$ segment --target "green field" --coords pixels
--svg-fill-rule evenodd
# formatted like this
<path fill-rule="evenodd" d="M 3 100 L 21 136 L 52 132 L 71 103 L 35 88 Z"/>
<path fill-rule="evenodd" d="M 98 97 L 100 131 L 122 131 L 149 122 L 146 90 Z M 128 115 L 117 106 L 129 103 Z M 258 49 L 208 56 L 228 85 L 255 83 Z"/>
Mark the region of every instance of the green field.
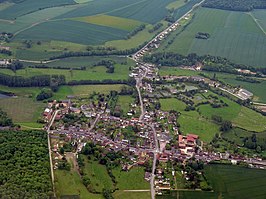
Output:
<path fill-rule="evenodd" d="M 126 199 L 124 198 L 129 199 L 147 199 L 151 198 L 150 191 L 146 192 L 130 192 L 120 191 L 116 191 L 113 195 L 115 199 Z"/>
<path fill-rule="evenodd" d="M 12 118 L 15 123 L 19 124 L 24 128 L 30 127 L 33 128 L 39 128 L 43 125 L 35 123 L 40 116 L 45 106 L 45 104 L 40 102 L 35 102 L 32 98 L 24 97 L 18 97 L 16 98 L 12 98 L 0 99 L 0 108 L 6 112 Z"/>
<path fill-rule="evenodd" d="M 78 173 L 75 171 L 56 170 L 55 173 L 55 183 L 57 196 L 70 195 L 79 195 L 80 197 L 80 199 L 89 199 L 87 198 L 94 199 L 103 199 L 103 196 L 101 195 L 91 194 L 86 188 L 83 184 Z"/>
<path fill-rule="evenodd" d="M 199 136 L 201 140 L 206 142 L 210 142 L 216 133 L 219 133 L 219 126 L 216 124 L 201 117 L 197 112 L 193 111 L 194 112 L 182 112 L 180 118 L 179 116 L 178 123 L 179 121 L 181 127 L 180 129 L 182 133 L 186 134 L 190 134 L 190 133 L 199 135 Z"/>
<path fill-rule="evenodd" d="M 165 111 L 175 110 L 178 111 L 184 111 L 185 107 L 186 109 L 186 104 L 183 102 L 174 98 L 169 98 L 165 99 L 160 99 L 161 109 Z"/>
<path fill-rule="evenodd" d="M 150 187 L 150 186 L 149 182 L 145 181 L 144 178 L 144 169 L 141 167 L 133 167 L 129 172 L 121 171 L 121 168 L 118 167 L 113 170 L 113 173 L 115 177 L 117 182 L 117 186 L 119 189 L 120 190 L 138 190 L 149 189 Z"/>
<path fill-rule="evenodd" d="M 133 103 L 134 103 L 134 98 L 133 98 L 130 96 L 119 96 L 118 100 L 117 105 L 121 107 L 121 111 L 122 109 L 124 114 L 125 114 L 129 111 L 131 107 L 130 104 Z"/>
<path fill-rule="evenodd" d="M 196 53 L 200 55 L 210 54 L 212 55 L 225 57 L 235 62 L 260 67 L 265 67 L 266 59 L 265 53 L 266 49 L 266 39 L 265 34 L 260 27 L 249 14 L 241 12 L 236 12 L 219 10 L 215 9 L 201 8 L 196 11 L 195 16 L 193 21 L 182 33 L 178 35 L 173 43 L 165 50 L 167 51 L 181 53 L 181 54 Z M 206 32 L 211 35 L 208 40 L 196 39 L 195 36 L 197 32 Z M 264 15 L 261 14 L 263 20 Z M 212 19 L 210 24 L 209 19 Z M 266 12 L 265 10 L 260 12 Z"/>
<path fill-rule="evenodd" d="M 84 168 L 84 174 L 86 174 L 90 179 L 92 187 L 98 192 L 102 192 L 103 188 L 108 189 L 110 190 L 113 189 L 113 184 L 111 179 L 107 172 L 106 168 L 105 166 L 100 164 L 96 161 L 89 160 L 85 157 L 87 156 L 83 156 L 85 165 Z"/>
<path fill-rule="evenodd" d="M 138 26 L 141 25 L 141 22 L 135 20 L 118 17 L 105 15 L 96 15 L 94 16 L 80 17 L 73 19 L 75 20 L 88 23 L 93 24 L 110 27 L 114 28 L 123 29 L 121 30 L 131 31 Z"/>
<path fill-rule="evenodd" d="M 206 165 L 204 171 L 207 178 L 214 190 L 214 192 L 192 191 L 188 191 L 172 192 L 171 195 L 159 196 L 155 197 L 158 199 L 174 199 L 178 198 L 183 199 L 195 199 L 193 198 L 202 199 L 218 199 L 222 198 L 227 199 L 235 199 L 239 198 L 244 199 L 264 199 L 266 194 L 266 187 L 265 180 L 266 174 L 265 170 L 251 169 L 237 166 L 225 165 Z"/>
<path fill-rule="evenodd" d="M 128 75 L 129 71 L 128 66 L 116 64 L 115 67 L 115 72 L 113 73 L 106 73 L 106 69 L 107 70 L 105 66 L 99 66 L 87 68 L 87 70 L 70 70 L 54 69 L 44 68 L 46 69 L 38 68 L 29 68 L 18 70 L 14 74 L 11 70 L 7 69 L 2 69 L 1 68 L 0 73 L 11 75 L 14 75 L 26 77 L 30 77 L 40 75 L 63 75 L 66 77 L 66 81 L 68 82 L 72 80 L 104 80 L 108 79 L 117 80 L 124 80 L 128 79 Z"/>
<path fill-rule="evenodd" d="M 59 92 L 54 93 L 54 94 L 53 98 L 56 99 L 67 99 L 65 98 L 69 95 L 78 96 L 88 96 L 92 94 L 94 92 L 98 93 L 109 94 L 109 93 L 111 90 L 120 91 L 121 89 L 124 85 L 117 84 L 115 85 L 86 85 L 68 86 L 61 86 L 58 91 Z"/>

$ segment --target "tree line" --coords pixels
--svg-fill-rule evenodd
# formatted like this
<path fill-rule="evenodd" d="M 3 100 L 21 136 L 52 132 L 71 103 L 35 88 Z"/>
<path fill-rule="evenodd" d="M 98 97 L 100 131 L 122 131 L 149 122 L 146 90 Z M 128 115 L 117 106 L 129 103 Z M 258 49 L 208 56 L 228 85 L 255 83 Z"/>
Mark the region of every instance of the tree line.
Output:
<path fill-rule="evenodd" d="M 8 126 L 10 127 L 14 126 L 12 119 L 7 116 L 7 113 L 0 109 L 0 127 L 4 127 Z"/>
<path fill-rule="evenodd" d="M 148 62 L 156 64 L 160 66 L 173 66 L 177 67 L 188 66 L 193 66 L 197 64 L 197 63 L 201 63 L 205 66 L 203 66 L 203 70 L 217 72 L 222 72 L 236 74 L 241 74 L 241 73 L 234 69 L 246 69 L 259 74 L 255 75 L 256 76 L 261 76 L 261 74 L 265 74 L 266 76 L 266 68 L 256 68 L 242 64 L 237 64 L 232 62 L 225 58 L 218 56 L 206 55 L 200 56 L 194 53 L 189 54 L 186 56 L 177 53 L 169 52 L 158 52 L 160 53 L 156 53 L 144 56 L 143 59 L 144 62 Z M 246 75 L 253 76 L 250 74 L 244 74 Z"/>
<path fill-rule="evenodd" d="M 239 11 L 243 11 L 248 12 L 246 11 L 251 11 L 254 9 L 266 9 L 266 1 L 264 0 L 206 0 L 203 4 L 202 6 L 204 7 L 220 9 L 226 10 Z"/>

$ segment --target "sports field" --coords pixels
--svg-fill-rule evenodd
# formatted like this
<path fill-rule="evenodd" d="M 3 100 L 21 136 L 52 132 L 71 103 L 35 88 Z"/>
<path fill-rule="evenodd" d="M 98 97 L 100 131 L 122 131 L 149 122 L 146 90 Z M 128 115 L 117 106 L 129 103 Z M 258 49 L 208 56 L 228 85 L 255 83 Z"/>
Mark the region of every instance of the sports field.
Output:
<path fill-rule="evenodd" d="M 225 57 L 237 63 L 241 63 L 258 67 L 265 67 L 266 59 L 265 53 L 266 51 L 266 38 L 265 31 L 260 27 L 264 26 L 259 23 L 264 20 L 266 10 L 257 13 L 257 17 L 261 19 L 258 21 L 254 20 L 253 14 L 241 12 L 236 12 L 205 8 L 201 8 L 196 11 L 193 21 L 182 33 L 178 35 L 174 41 L 167 49 L 167 51 L 181 53 L 181 54 L 196 53 L 202 55 L 208 54 Z M 205 32 L 210 34 L 210 38 L 208 40 L 196 39 L 195 36 L 199 32 Z"/>

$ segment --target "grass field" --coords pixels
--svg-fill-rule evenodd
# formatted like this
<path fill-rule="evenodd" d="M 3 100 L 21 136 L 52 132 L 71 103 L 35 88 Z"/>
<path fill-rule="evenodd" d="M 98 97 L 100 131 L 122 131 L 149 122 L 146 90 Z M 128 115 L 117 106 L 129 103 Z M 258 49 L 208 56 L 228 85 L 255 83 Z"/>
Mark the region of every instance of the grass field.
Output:
<path fill-rule="evenodd" d="M 121 191 L 117 191 L 113 194 L 114 198 L 115 199 L 126 199 L 124 198 L 129 199 L 147 199 L 151 198 L 150 191 L 146 192 L 127 192 Z"/>
<path fill-rule="evenodd" d="M 179 116 L 178 122 L 179 122 L 181 127 L 180 129 L 185 135 L 191 133 L 199 135 L 199 136 L 201 140 L 206 142 L 210 142 L 216 133 L 219 133 L 219 126 L 201 117 L 197 112 L 193 111 L 194 112 L 182 112 L 180 118 Z"/>
<path fill-rule="evenodd" d="M 43 110 L 45 106 L 45 104 L 43 103 L 34 101 L 32 98 L 22 97 L 16 97 L 18 98 L 14 98 L 0 99 L 0 108 L 6 112 L 12 118 L 14 122 L 21 125 L 22 127 L 27 128 L 27 127 L 38 128 L 43 127 L 41 126 L 43 125 L 35 123 Z"/>
<path fill-rule="evenodd" d="M 208 54 L 225 57 L 237 63 L 241 63 L 259 67 L 265 67 L 266 59 L 265 55 L 266 49 L 266 39 L 265 34 L 254 20 L 251 15 L 241 12 L 233 12 L 213 9 L 202 8 L 196 11 L 194 20 L 182 33 L 178 35 L 173 43 L 169 47 L 166 51 L 177 52 L 182 54 L 195 53 L 202 55 Z M 210 39 L 204 40 L 196 39 L 195 36 L 197 32 L 206 32 L 211 35 Z M 205 23 L 210 19 L 212 19 L 211 23 Z"/>
<path fill-rule="evenodd" d="M 75 18 L 73 19 L 75 20 L 92 24 L 98 25 L 115 28 L 120 29 L 127 31 L 131 31 L 137 27 L 138 26 L 142 24 L 140 21 L 118 17 L 105 15 L 94 15 L 96 16 L 91 16 Z"/>
<path fill-rule="evenodd" d="M 130 104 L 133 103 L 134 103 L 134 98 L 133 98 L 130 96 L 119 96 L 118 100 L 117 105 L 121 107 L 121 111 L 122 109 L 124 114 L 125 114 L 129 111 L 131 107 Z"/>
<path fill-rule="evenodd" d="M 58 92 L 55 93 L 53 97 L 55 99 L 66 99 L 66 96 L 70 95 L 79 96 L 88 96 L 94 92 L 98 93 L 96 92 L 107 94 L 112 90 L 120 91 L 123 85 L 122 85 L 116 84 L 118 85 L 87 85 L 69 86 L 61 86 L 58 91 Z"/>
<path fill-rule="evenodd" d="M 175 110 L 178 111 L 184 111 L 185 107 L 186 109 L 186 104 L 183 102 L 174 98 L 169 98 L 165 99 L 160 99 L 161 109 L 165 111 Z"/>
<path fill-rule="evenodd" d="M 99 66 L 87 68 L 87 70 L 70 70 L 54 69 L 44 68 L 46 69 L 38 68 L 29 68 L 18 70 L 17 69 L 16 74 L 12 72 L 12 71 L 8 69 L 4 69 L 0 70 L 0 73 L 11 75 L 14 75 L 26 77 L 30 77 L 40 75 L 63 75 L 66 77 L 66 81 L 68 82 L 72 80 L 104 80 L 108 79 L 117 80 L 124 80 L 128 79 L 129 68 L 128 66 L 116 64 L 114 73 L 106 73 L 106 69 L 107 70 L 105 66 Z"/>
<path fill-rule="evenodd" d="M 177 0 L 171 3 L 166 6 L 167 9 L 176 9 L 184 5 L 185 5 L 185 1 L 183 0 Z"/>
<path fill-rule="evenodd" d="M 55 173 L 55 183 L 57 196 L 70 195 L 79 195 L 80 197 L 80 199 L 89 199 L 87 198 L 94 199 L 103 199 L 103 196 L 98 194 L 91 194 L 86 188 L 83 184 L 78 173 L 74 171 L 56 170 Z"/>
<path fill-rule="evenodd" d="M 91 183 L 91 184 L 96 191 L 101 193 L 104 188 L 109 189 L 113 189 L 113 184 L 111 179 L 108 174 L 105 166 L 104 165 L 100 165 L 97 161 L 91 161 L 86 158 L 86 156 L 84 156 L 83 155 L 85 164 L 84 169 L 84 173 L 87 174 L 90 179 Z"/>
<path fill-rule="evenodd" d="M 121 171 L 121 168 L 118 167 L 113 170 L 113 173 L 117 181 L 117 186 L 119 189 L 120 190 L 136 190 L 149 189 L 150 187 L 150 186 L 149 182 L 145 181 L 144 178 L 144 169 L 141 167 L 133 167 L 129 172 Z"/>

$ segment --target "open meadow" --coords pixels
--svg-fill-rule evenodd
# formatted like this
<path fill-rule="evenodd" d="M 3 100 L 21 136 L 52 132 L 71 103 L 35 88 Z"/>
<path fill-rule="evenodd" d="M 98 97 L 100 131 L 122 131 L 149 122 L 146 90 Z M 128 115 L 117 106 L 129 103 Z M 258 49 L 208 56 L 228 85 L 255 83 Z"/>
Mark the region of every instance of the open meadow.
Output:
<path fill-rule="evenodd" d="M 266 57 L 265 58 L 266 46 L 266 42 L 265 31 L 260 23 L 265 17 L 264 10 L 256 14 L 256 10 L 254 15 L 258 15 L 261 20 L 257 22 L 254 18 L 253 13 L 236 12 L 205 8 L 201 8 L 195 12 L 194 18 L 191 24 L 187 26 L 185 30 L 179 34 L 171 45 L 165 51 L 180 53 L 185 55 L 191 53 L 196 53 L 200 55 L 210 54 L 211 55 L 225 57 L 234 62 L 259 67 L 265 67 Z M 196 39 L 195 36 L 199 32 L 210 33 L 210 38 L 206 40 L 204 39 Z"/>

